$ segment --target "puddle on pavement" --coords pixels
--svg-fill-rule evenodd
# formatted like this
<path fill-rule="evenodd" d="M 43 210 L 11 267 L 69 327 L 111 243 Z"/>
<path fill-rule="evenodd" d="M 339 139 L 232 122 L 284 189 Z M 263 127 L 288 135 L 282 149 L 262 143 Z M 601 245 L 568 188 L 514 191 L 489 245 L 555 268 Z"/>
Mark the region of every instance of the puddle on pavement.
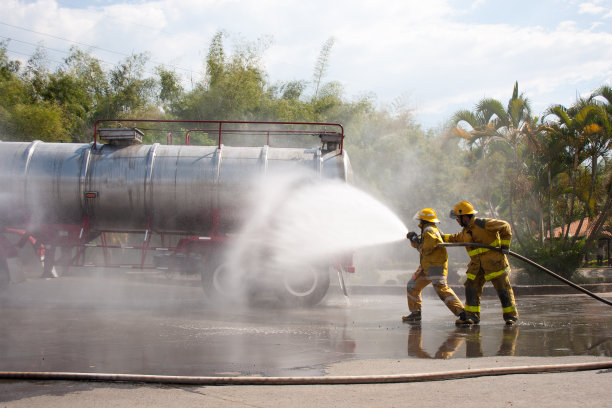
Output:
<path fill-rule="evenodd" d="M 520 318 L 518 326 L 506 326 L 502 320 L 497 299 L 483 299 L 480 325 L 469 327 L 457 327 L 452 324 L 454 319 L 437 299 L 424 299 L 424 320 L 419 324 L 405 324 L 388 321 L 384 324 L 365 331 L 353 330 L 351 342 L 356 344 L 356 354 L 365 354 L 372 358 L 468 358 L 498 356 L 519 356 L 542 357 L 585 355 L 612 357 L 612 308 L 589 298 L 577 296 L 543 296 L 539 297 L 523 297 L 518 299 Z M 406 348 L 400 351 L 402 338 Z M 388 353 L 379 353 L 380 349 L 386 349 Z M 381 329 L 385 331 L 384 336 L 380 336 Z"/>
<path fill-rule="evenodd" d="M 520 318 L 518 326 L 505 327 L 497 298 L 483 298 L 481 324 L 470 328 L 455 327 L 454 318 L 438 298 L 424 297 L 423 322 L 416 326 L 401 323 L 401 315 L 406 313 L 406 298 L 398 295 L 374 295 L 352 296 L 349 303 L 341 296 L 327 298 L 322 304 L 310 309 L 248 308 L 213 308 L 197 300 L 201 295 L 198 288 L 173 288 L 172 298 L 167 298 L 167 288 L 160 286 L 130 287 L 126 302 L 115 296 L 87 297 L 76 283 L 53 282 L 58 288 L 41 284 L 16 286 L 15 290 L 0 296 L 0 325 L 7 330 L 0 331 L 0 371 L 60 371 L 157 374 L 166 375 L 216 375 L 228 372 L 244 375 L 324 375 L 324 365 L 347 360 L 374 359 L 439 359 L 502 356 L 548 357 L 563 356 L 612 356 L 612 308 L 585 296 L 517 297 Z M 152 305 L 151 299 L 166 299 Z"/>

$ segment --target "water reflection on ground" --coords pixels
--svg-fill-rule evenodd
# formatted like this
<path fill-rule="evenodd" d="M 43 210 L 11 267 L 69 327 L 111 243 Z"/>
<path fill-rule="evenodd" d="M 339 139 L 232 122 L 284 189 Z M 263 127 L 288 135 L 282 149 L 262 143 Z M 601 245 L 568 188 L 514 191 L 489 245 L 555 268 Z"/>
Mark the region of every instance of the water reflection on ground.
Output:
<path fill-rule="evenodd" d="M 604 356 L 612 356 L 612 308 L 585 296 L 544 296 L 520 297 L 517 302 L 521 316 L 518 325 L 506 326 L 501 317 L 498 300 L 489 298 L 483 299 L 481 324 L 476 326 L 458 327 L 453 324 L 454 319 L 437 299 L 424 299 L 423 320 L 420 324 L 403 324 L 390 321 L 385 325 L 386 337 L 391 337 L 394 332 L 399 330 L 403 334 L 407 347 L 404 356 L 429 359 L 468 358 L 500 356 L 520 356 L 545 357 L 583 355 Z M 372 330 L 366 335 L 357 330 L 352 333 L 357 337 L 351 340 L 359 345 L 372 342 Z M 375 357 L 400 357 L 399 353 Z M 379 339 L 373 343 L 383 344 L 385 340 Z M 399 300 L 397 305 L 401 307 L 405 301 Z M 353 306 L 358 308 L 361 306 L 353 302 Z M 371 308 L 375 302 L 369 301 Z M 378 354 L 373 351 L 368 351 L 373 355 Z"/>
<path fill-rule="evenodd" d="M 407 313 L 405 296 L 376 294 L 353 296 L 347 301 L 334 287 L 322 304 L 310 309 L 289 309 L 272 303 L 249 306 L 218 306 L 207 303 L 198 287 L 151 285 L 132 282 L 62 278 L 49 281 L 38 280 L 15 285 L 0 295 L 0 370 L 106 372 L 175 375 L 323 375 L 325 364 L 358 359 L 435 359 L 522 356 L 542 357 L 584 355 L 612 357 L 612 308 L 583 295 L 526 297 L 516 298 L 520 314 L 519 325 L 509 327 L 504 324 L 497 299 L 485 298 L 482 305 L 481 325 L 472 327 L 455 327 L 454 318 L 440 300 L 427 293 L 424 299 L 423 320 L 420 325 L 402 324 L 401 315 Z"/>

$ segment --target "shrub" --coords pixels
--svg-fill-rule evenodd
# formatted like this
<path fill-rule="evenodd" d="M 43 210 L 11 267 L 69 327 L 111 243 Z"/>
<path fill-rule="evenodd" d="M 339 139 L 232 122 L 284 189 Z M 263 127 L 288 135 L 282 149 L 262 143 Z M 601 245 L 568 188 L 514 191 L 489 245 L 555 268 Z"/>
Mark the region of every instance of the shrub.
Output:
<path fill-rule="evenodd" d="M 530 243 L 514 249 L 514 251 L 528 258 L 536 263 L 569 280 L 573 281 L 581 277 L 576 273 L 582 257 L 582 249 L 584 242 L 580 240 L 574 247 L 568 248 L 564 248 L 560 242 L 554 242 L 550 245 L 544 248 L 540 247 L 537 243 Z M 524 268 L 517 276 L 517 284 L 554 284 L 561 282 L 537 268 L 519 261 L 516 261 L 521 263 Z"/>

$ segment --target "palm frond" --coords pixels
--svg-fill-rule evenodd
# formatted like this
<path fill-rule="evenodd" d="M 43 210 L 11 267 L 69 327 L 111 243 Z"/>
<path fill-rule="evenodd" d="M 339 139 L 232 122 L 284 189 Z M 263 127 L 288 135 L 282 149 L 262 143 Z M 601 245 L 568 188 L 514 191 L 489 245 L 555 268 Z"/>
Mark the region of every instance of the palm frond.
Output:
<path fill-rule="evenodd" d="M 492 98 L 485 98 L 478 103 L 476 107 L 476 111 L 483 116 L 485 123 L 488 123 L 495 119 L 499 122 L 496 127 L 505 126 L 507 125 L 506 111 L 500 101 Z"/>
<path fill-rule="evenodd" d="M 460 122 L 464 122 L 474 129 L 482 125 L 482 124 L 476 114 L 468 110 L 460 110 L 455 113 L 450 121 L 455 125 L 459 125 Z"/>

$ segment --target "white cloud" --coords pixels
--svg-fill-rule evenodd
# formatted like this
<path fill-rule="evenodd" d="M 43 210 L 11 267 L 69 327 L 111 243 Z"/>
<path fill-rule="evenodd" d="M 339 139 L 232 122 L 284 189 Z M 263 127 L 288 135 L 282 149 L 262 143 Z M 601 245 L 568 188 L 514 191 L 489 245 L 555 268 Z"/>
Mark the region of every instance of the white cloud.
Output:
<path fill-rule="evenodd" d="M 599 1 L 596 1 L 592 2 L 587 2 L 579 4 L 578 9 L 580 14 L 590 14 L 595 15 L 600 14 L 605 11 L 607 11 L 604 7 L 597 5 L 601 2 Z"/>
<path fill-rule="evenodd" d="M 153 62 L 179 66 L 178 73 L 199 76 L 212 35 L 221 29 L 251 42 L 268 35 L 274 40 L 264 56 L 263 63 L 272 81 L 310 80 L 319 51 L 326 40 L 332 36 L 337 40 L 332 50 L 327 80 L 336 80 L 345 85 L 348 96 L 374 91 L 382 103 L 388 103 L 409 93 L 425 121 L 442 120 L 459 107 L 472 108 L 476 101 L 485 96 L 507 99 L 516 80 L 530 99 L 544 105 L 560 102 L 553 98 L 574 98 L 576 91 L 587 92 L 610 79 L 610 62 L 612 58 L 612 28 L 600 22 L 603 17 L 612 17 L 612 12 L 599 1 L 583 2 L 568 6 L 569 12 L 551 20 L 553 15 L 543 15 L 532 24 L 514 24 L 524 12 L 518 5 L 515 18 L 501 23 L 499 16 L 477 16 L 471 13 L 490 8 L 486 1 L 476 0 L 459 9 L 452 7 L 460 3 L 444 0 L 427 1 L 387 0 L 382 7 L 379 1 L 308 1 L 168 0 L 129 2 L 104 6 L 92 5 L 86 9 L 66 8 L 51 0 L 26 1 L 4 0 L 0 5 L 0 21 L 116 52 L 91 51 L 113 64 L 126 54 L 149 51 Z M 68 42 L 11 27 L 0 25 L 0 35 L 35 43 L 42 40 L 50 47 L 68 49 Z"/>

